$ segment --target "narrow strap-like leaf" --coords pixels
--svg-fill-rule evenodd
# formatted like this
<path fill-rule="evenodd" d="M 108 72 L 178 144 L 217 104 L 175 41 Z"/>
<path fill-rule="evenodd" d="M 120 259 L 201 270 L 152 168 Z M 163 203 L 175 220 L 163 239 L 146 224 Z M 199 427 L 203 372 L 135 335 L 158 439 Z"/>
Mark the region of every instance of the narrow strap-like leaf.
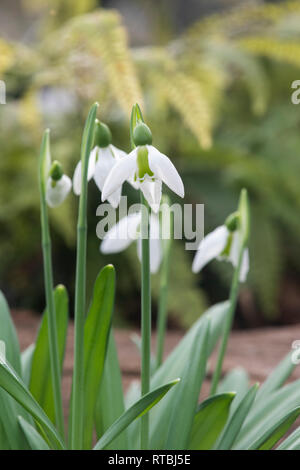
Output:
<path fill-rule="evenodd" d="M 192 450 L 208 450 L 212 448 L 220 434 L 226 423 L 228 418 L 231 404 L 236 394 L 232 392 L 230 393 L 226 393 L 220 394 L 210 397 L 200 404 L 195 415 L 190 439 L 188 448 Z"/>
<path fill-rule="evenodd" d="M 31 449 L 32 450 L 50 450 L 50 448 L 43 438 L 41 436 L 36 430 L 36 429 L 20 416 L 18 417 L 19 423 Z"/>
<path fill-rule="evenodd" d="M 159 402 L 170 389 L 179 382 L 179 378 L 162 386 L 152 391 L 145 395 L 128 409 L 122 415 L 118 420 L 114 422 L 97 443 L 93 450 L 99 450 L 103 449 L 136 419 L 142 416 L 148 412 L 155 404 Z"/>
<path fill-rule="evenodd" d="M 253 404 L 258 388 L 258 384 L 255 384 L 248 392 L 239 405 L 229 421 L 216 447 L 217 450 L 228 450 L 232 447 L 245 420 Z"/>

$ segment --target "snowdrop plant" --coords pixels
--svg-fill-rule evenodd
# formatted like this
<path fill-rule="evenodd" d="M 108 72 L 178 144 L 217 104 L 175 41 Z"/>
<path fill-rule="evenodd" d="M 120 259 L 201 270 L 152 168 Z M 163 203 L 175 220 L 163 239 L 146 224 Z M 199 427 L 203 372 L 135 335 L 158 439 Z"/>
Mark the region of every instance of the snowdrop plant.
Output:
<path fill-rule="evenodd" d="M 105 181 L 110 171 L 119 160 L 127 154 L 113 145 L 112 144 L 112 136 L 110 130 L 107 125 L 96 120 L 95 126 L 93 148 L 89 157 L 87 176 L 87 180 L 89 181 L 93 178 L 100 191 L 103 191 Z M 76 195 L 80 195 L 82 184 L 82 163 L 80 159 L 76 167 L 73 178 L 73 190 Z M 122 189 L 122 186 L 120 186 L 106 198 L 115 209 L 119 206 Z"/>
<path fill-rule="evenodd" d="M 41 149 L 39 171 L 42 241 L 46 306 L 35 343 L 21 353 L 17 336 L 5 298 L 0 291 L 0 449 L 62 450 L 69 449 L 120 450 L 150 449 L 175 450 L 232 449 L 265 450 L 274 448 L 300 414 L 299 380 L 283 385 L 296 366 L 295 351 L 289 353 L 260 387 L 256 384 L 250 387 L 247 372 L 238 368 L 220 380 L 223 360 L 235 309 L 249 235 L 249 216 L 247 192 L 242 190 L 237 212 L 226 221 L 219 236 L 211 235 L 214 241 L 203 241 L 195 258 L 197 271 L 214 256 L 228 257 L 235 266 L 229 300 L 215 305 L 201 316 L 164 361 L 160 352 L 154 372 L 150 378 L 150 345 L 151 333 L 150 246 L 149 233 L 155 219 L 149 206 L 153 201 L 139 179 L 143 173 L 144 181 L 156 184 L 167 180 L 150 158 L 140 161 L 136 152 L 136 183 L 141 193 L 141 200 L 146 209 L 132 218 L 133 238 L 137 239 L 137 227 L 140 226 L 142 287 L 141 297 L 142 347 L 141 385 L 132 386 L 124 397 L 119 363 L 112 327 L 115 287 L 115 272 L 112 265 L 105 266 L 99 273 L 95 281 L 93 294 L 87 309 L 85 291 L 86 277 L 87 191 L 89 161 L 94 143 L 97 107 L 96 103 L 90 110 L 83 133 L 81 153 L 81 179 L 77 231 L 77 250 L 75 300 L 74 366 L 68 427 L 64 421 L 62 404 L 61 379 L 68 326 L 68 295 L 64 286 L 53 287 L 50 232 L 48 218 L 48 204 L 53 207 L 63 202 L 70 188 L 70 182 L 64 178 L 59 163 L 51 163 L 49 130 L 44 133 Z M 220 337 L 221 343 L 210 396 L 199 403 L 199 396 L 207 371 L 207 362 Z M 168 272 L 170 265 L 170 241 L 163 247 L 162 272 L 162 309 L 165 309 Z M 132 145 L 141 146 L 134 130 L 144 123 L 139 107 L 134 106 L 131 124 Z M 300 449 L 300 427 L 280 443 L 278 449 Z M 177 171 L 161 156 L 162 168 L 172 168 L 174 182 L 179 194 L 183 194 Z M 107 176 L 109 192 L 118 190 L 123 183 L 118 176 L 116 187 L 110 178 L 118 161 Z M 102 244 L 110 252 L 115 242 L 110 235 Z M 132 242 L 125 231 L 125 244 Z M 96 431 L 97 441 L 93 443 L 93 432 Z M 131 171 L 126 176 L 135 179 Z M 162 317 L 162 331 L 165 318 L 165 313 Z"/>

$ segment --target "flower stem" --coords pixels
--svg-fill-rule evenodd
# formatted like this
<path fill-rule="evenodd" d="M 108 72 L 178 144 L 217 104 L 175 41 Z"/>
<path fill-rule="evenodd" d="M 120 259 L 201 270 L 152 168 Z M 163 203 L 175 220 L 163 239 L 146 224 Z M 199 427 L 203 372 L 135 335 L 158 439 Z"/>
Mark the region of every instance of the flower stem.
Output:
<path fill-rule="evenodd" d="M 42 176 L 42 172 L 40 167 L 40 194 L 41 216 L 42 245 L 44 272 L 44 280 L 47 310 L 48 314 L 48 331 L 49 345 L 50 363 L 54 401 L 56 426 L 61 437 L 64 438 L 64 425 L 62 399 L 61 388 L 61 371 L 59 359 L 57 334 L 56 317 L 53 289 L 53 275 L 51 253 L 51 242 L 47 207 L 45 195 L 45 182 Z M 47 130 L 44 135 L 41 151 L 41 166 L 43 166 L 43 162 L 45 158 L 45 153 L 49 151 L 49 133 Z"/>
<path fill-rule="evenodd" d="M 229 310 L 227 313 L 223 336 L 218 356 L 216 367 L 214 371 L 210 393 L 212 397 L 216 393 L 222 369 L 223 362 L 225 353 L 226 352 L 229 335 L 232 326 L 234 314 L 236 308 L 239 290 L 239 279 L 241 266 L 244 250 L 244 246 L 242 246 L 239 255 L 237 266 L 235 268 L 231 286 L 229 301 Z"/>
<path fill-rule="evenodd" d="M 81 191 L 77 227 L 77 253 L 76 268 L 75 303 L 74 336 L 74 364 L 72 390 L 71 417 L 71 428 L 70 445 L 72 449 L 82 450 L 83 442 L 84 393 L 84 335 L 86 292 L 86 258 L 87 236 L 87 182 L 88 162 L 93 140 L 95 121 L 98 104 L 94 104 L 91 109 L 88 115 L 83 135 L 81 153 L 82 170 Z"/>
<path fill-rule="evenodd" d="M 160 276 L 160 290 L 158 311 L 157 324 L 157 334 L 156 357 L 156 369 L 161 365 L 163 358 L 164 347 L 165 337 L 167 318 L 167 309 L 168 287 L 169 280 L 170 260 L 171 247 L 172 243 L 172 239 L 173 225 L 171 216 L 168 213 L 168 221 L 164 221 L 164 214 L 162 214 L 162 219 L 161 223 L 162 229 L 162 242 L 163 258 Z M 165 239 L 164 236 L 164 232 L 163 228 L 165 224 L 169 226 L 169 238 Z"/>
<path fill-rule="evenodd" d="M 151 349 L 151 292 L 150 269 L 150 257 L 149 234 L 149 207 L 141 191 L 141 209 L 142 213 L 141 222 L 141 236 L 142 252 L 141 275 L 141 319 L 142 349 L 141 354 L 142 358 L 141 369 L 141 392 L 142 396 L 148 393 L 150 389 L 150 371 Z M 147 413 L 141 417 L 141 449 L 144 450 L 148 449 L 149 441 L 149 413 Z"/>

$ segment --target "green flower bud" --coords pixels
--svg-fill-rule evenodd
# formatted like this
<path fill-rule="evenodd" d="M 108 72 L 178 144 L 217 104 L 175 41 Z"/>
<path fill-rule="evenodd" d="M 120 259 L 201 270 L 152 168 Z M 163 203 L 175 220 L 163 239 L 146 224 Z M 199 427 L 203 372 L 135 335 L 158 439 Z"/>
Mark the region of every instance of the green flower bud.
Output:
<path fill-rule="evenodd" d="M 240 216 L 239 212 L 235 212 L 231 214 L 230 214 L 225 221 L 225 224 L 227 228 L 230 232 L 233 232 L 237 230 L 239 226 Z"/>
<path fill-rule="evenodd" d="M 59 181 L 62 177 L 63 176 L 63 172 L 61 164 L 57 161 L 55 160 L 52 164 L 50 171 L 50 175 L 51 179 L 55 181 Z"/>
<path fill-rule="evenodd" d="M 144 123 L 139 123 L 134 129 L 133 134 L 133 138 L 134 144 L 137 146 L 150 145 L 152 144 L 152 134 L 150 128 Z"/>
<path fill-rule="evenodd" d="M 95 126 L 94 142 L 94 146 L 97 146 L 103 148 L 107 147 L 111 144 L 112 140 L 112 135 L 110 130 L 108 126 L 105 124 L 96 119 Z"/>
<path fill-rule="evenodd" d="M 138 177 L 139 179 L 143 179 L 147 173 L 151 178 L 153 176 L 153 172 L 151 170 L 149 166 L 148 156 L 148 152 L 147 148 L 144 146 L 138 149 L 137 157 Z"/>

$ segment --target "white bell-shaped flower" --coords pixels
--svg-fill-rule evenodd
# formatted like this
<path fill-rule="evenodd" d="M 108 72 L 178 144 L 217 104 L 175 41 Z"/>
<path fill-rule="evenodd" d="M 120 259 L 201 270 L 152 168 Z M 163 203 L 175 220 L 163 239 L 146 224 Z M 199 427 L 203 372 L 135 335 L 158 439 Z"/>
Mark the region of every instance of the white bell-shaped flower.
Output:
<path fill-rule="evenodd" d="M 138 213 L 130 214 L 123 218 L 108 231 L 104 237 L 100 247 L 101 252 L 105 254 L 121 252 L 126 249 L 129 245 L 135 241 L 137 242 L 137 253 L 141 262 L 141 239 L 140 234 L 141 216 L 141 212 L 136 212 Z M 150 218 L 149 238 L 150 254 L 150 271 L 153 273 L 157 272 L 161 263 L 162 255 L 160 236 L 159 220 L 157 215 L 151 213 Z"/>
<path fill-rule="evenodd" d="M 70 191 L 72 186 L 71 179 L 67 175 L 63 174 L 60 164 L 56 161 L 54 161 L 50 171 L 50 175 L 47 180 L 46 187 L 46 201 L 48 205 L 52 208 L 59 206 L 66 198 Z"/>
<path fill-rule="evenodd" d="M 181 197 L 184 197 L 184 186 L 181 178 L 171 160 L 165 155 L 158 151 L 155 147 L 151 145 L 152 138 L 150 129 L 144 124 L 140 124 L 135 128 L 136 136 L 135 142 L 137 146 L 132 152 L 125 157 L 119 160 L 110 172 L 105 182 L 102 193 L 102 201 L 106 200 L 115 191 L 127 180 L 137 189 L 141 189 L 147 201 L 154 212 L 158 212 L 161 200 L 162 186 L 163 182 L 174 192 Z"/>
<path fill-rule="evenodd" d="M 96 123 L 95 140 L 95 145 L 89 156 L 88 171 L 87 178 L 89 182 L 93 178 L 100 191 L 103 191 L 105 181 L 112 168 L 113 168 L 117 161 L 127 155 L 126 153 L 111 144 L 111 134 L 109 128 L 104 124 L 97 121 Z M 75 169 L 73 180 L 73 190 L 76 195 L 80 195 L 81 191 L 81 183 L 82 174 L 81 161 L 79 161 Z M 107 199 L 114 208 L 117 208 L 120 202 L 122 187 L 119 187 L 112 193 L 110 195 Z"/>
<path fill-rule="evenodd" d="M 220 260 L 225 260 L 230 261 L 235 268 L 238 263 L 239 252 L 240 248 L 240 236 L 238 230 L 233 231 L 229 231 L 225 224 L 217 228 L 203 238 L 199 245 L 193 261 L 192 268 L 193 272 L 198 272 L 207 264 L 212 260 L 216 258 Z M 246 280 L 249 269 L 249 253 L 246 247 L 243 254 L 240 272 L 240 282 L 245 282 Z"/>

